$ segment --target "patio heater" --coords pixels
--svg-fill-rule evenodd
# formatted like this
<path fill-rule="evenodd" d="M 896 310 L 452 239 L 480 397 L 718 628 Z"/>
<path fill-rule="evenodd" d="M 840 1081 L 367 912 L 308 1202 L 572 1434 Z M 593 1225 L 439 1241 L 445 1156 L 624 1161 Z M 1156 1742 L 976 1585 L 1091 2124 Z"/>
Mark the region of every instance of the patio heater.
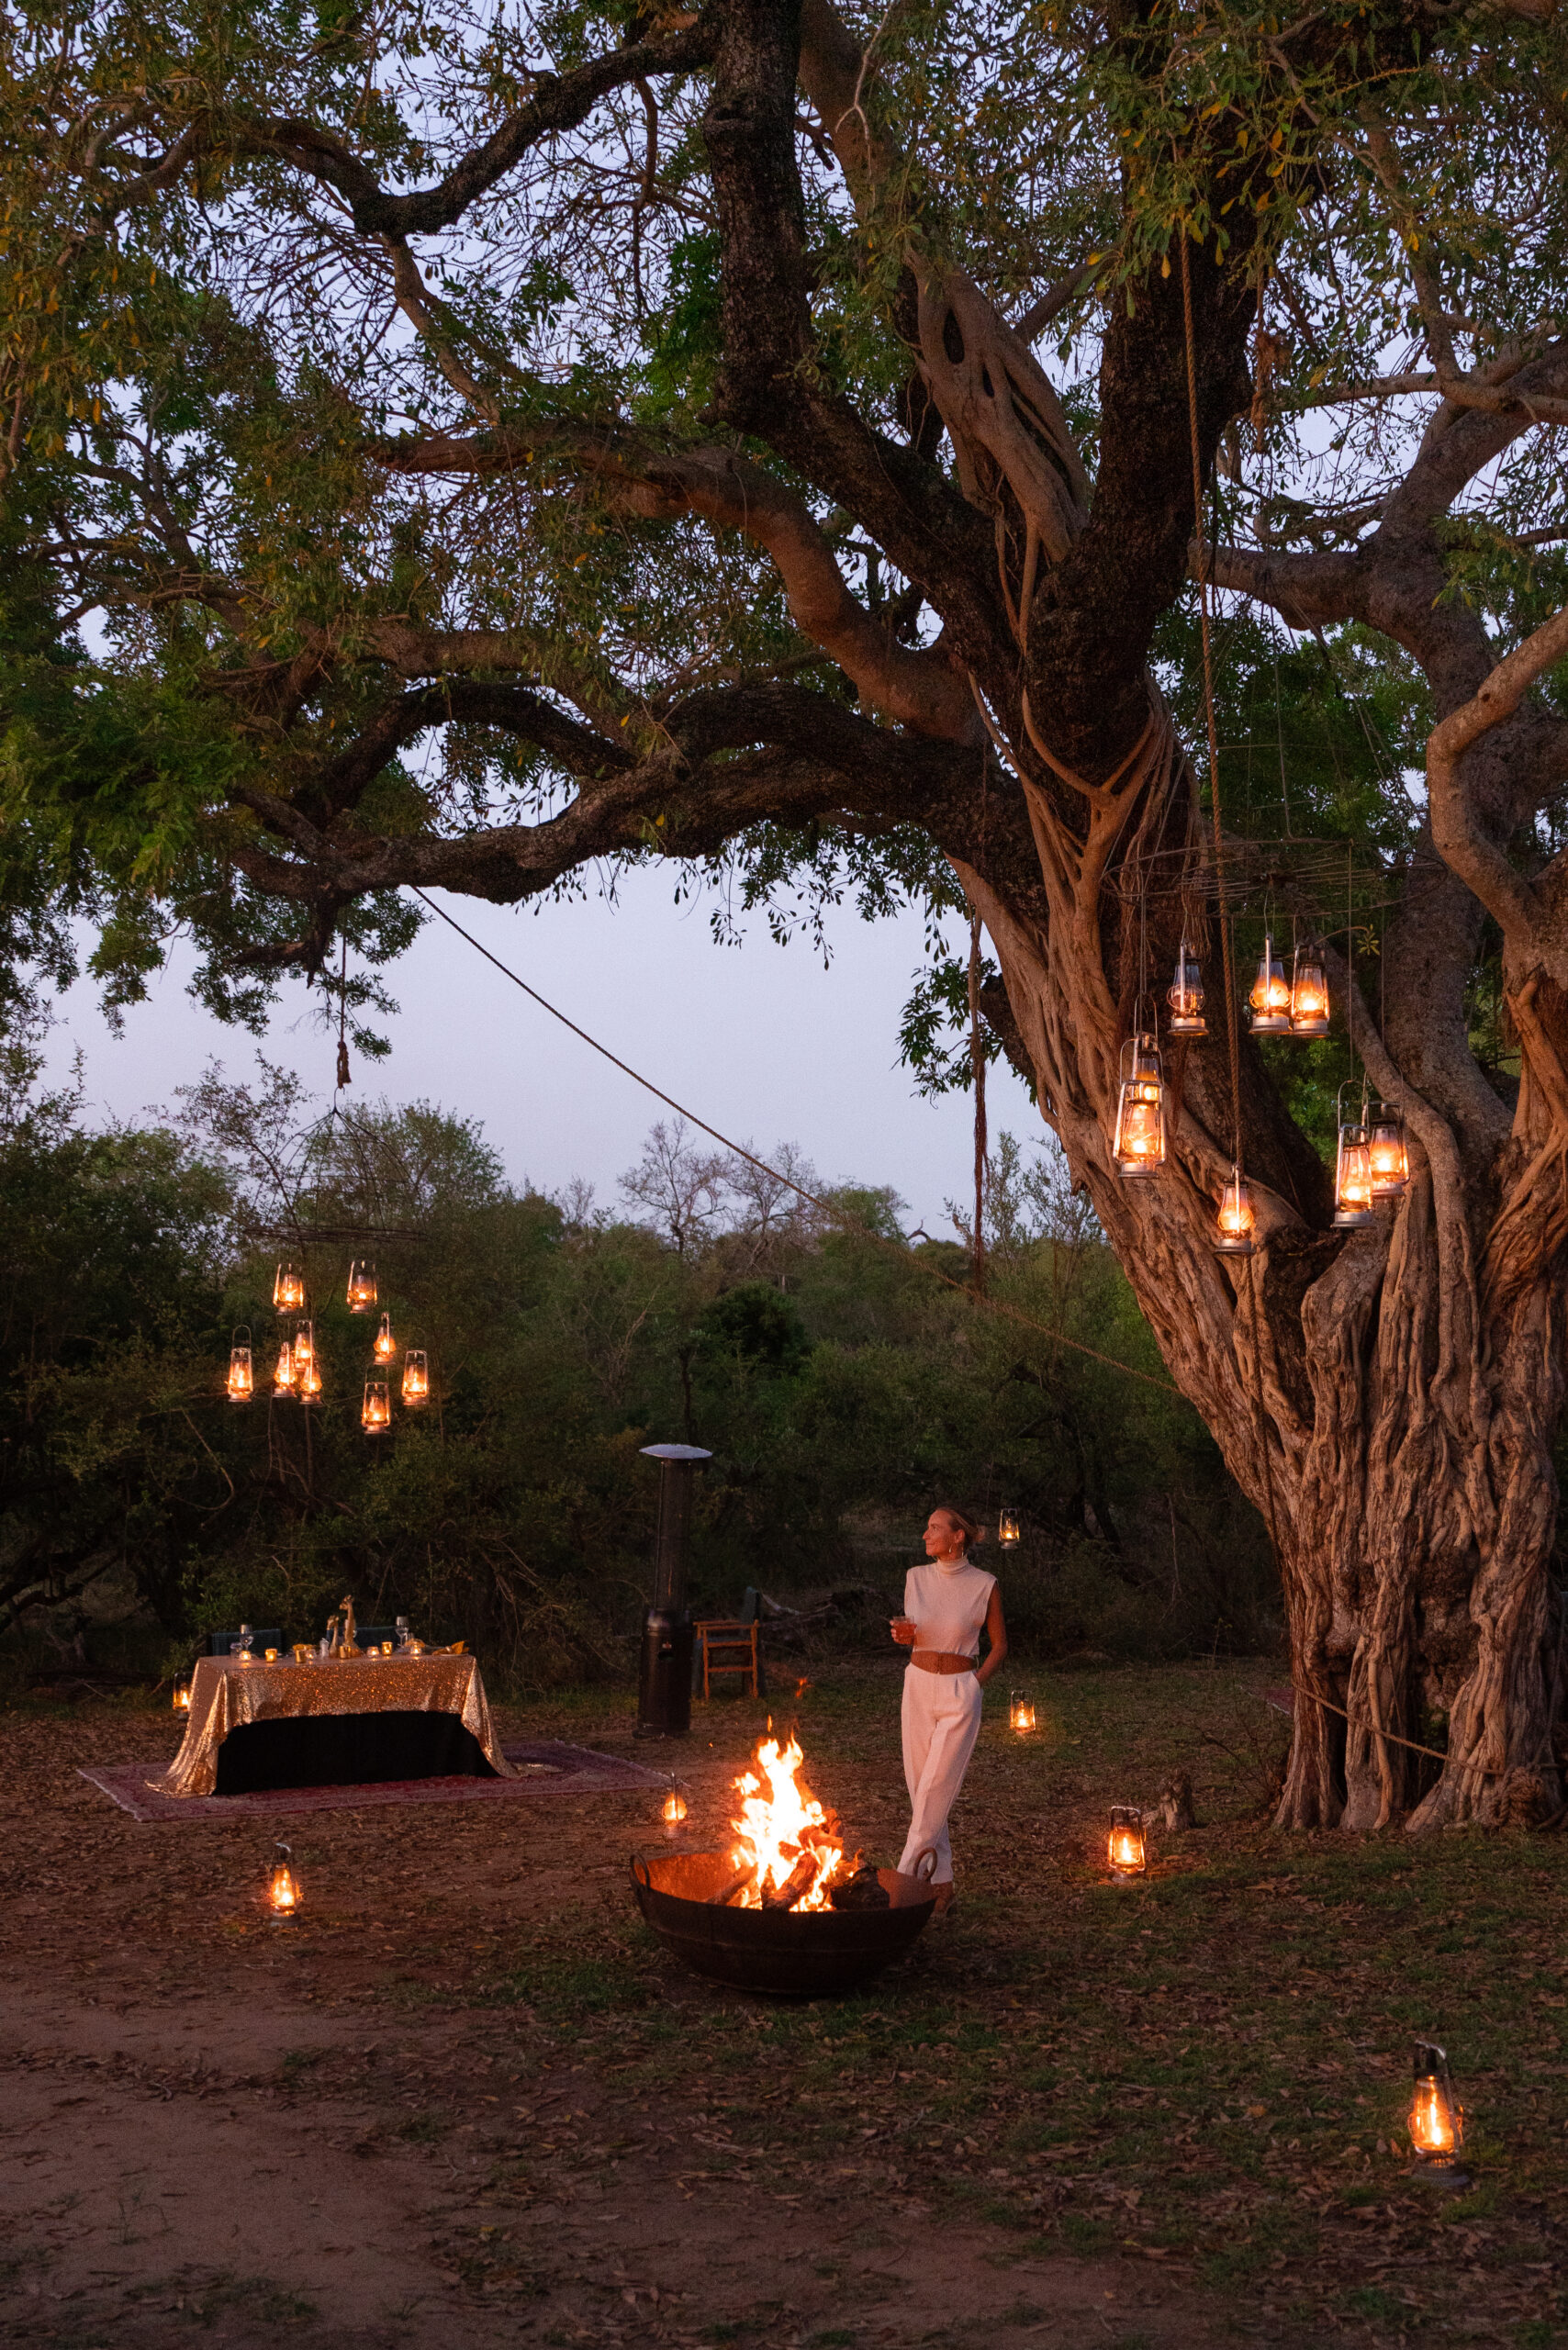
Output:
<path fill-rule="evenodd" d="M 641 1449 L 661 1464 L 653 1603 L 645 1620 L 640 1661 L 638 1720 L 635 1734 L 639 1739 L 686 1737 L 689 1731 L 693 1628 L 686 1608 L 686 1553 L 696 1466 L 712 1458 L 708 1449 L 669 1443 Z"/>

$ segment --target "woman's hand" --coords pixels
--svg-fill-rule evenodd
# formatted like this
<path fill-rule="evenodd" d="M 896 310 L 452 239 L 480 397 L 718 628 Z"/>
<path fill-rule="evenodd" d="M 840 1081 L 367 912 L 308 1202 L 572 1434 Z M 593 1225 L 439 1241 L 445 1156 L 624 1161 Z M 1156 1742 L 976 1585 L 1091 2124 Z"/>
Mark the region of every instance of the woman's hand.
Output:
<path fill-rule="evenodd" d="M 917 1639 L 918 1628 L 916 1621 L 904 1615 L 890 1620 L 892 1639 L 897 1644 L 913 1649 Z"/>

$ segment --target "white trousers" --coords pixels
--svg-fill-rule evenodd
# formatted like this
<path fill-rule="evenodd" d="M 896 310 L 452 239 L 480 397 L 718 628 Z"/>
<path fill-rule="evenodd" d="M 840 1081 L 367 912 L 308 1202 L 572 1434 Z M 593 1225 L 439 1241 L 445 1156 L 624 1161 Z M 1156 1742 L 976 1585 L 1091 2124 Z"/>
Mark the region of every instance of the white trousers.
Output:
<path fill-rule="evenodd" d="M 977 1740 L 982 1714 L 982 1693 L 975 1673 L 934 1674 L 912 1664 L 905 1669 L 902 1709 L 902 1746 L 905 1775 L 912 1804 L 912 1822 L 899 1869 L 910 1873 L 918 1856 L 929 1847 L 936 1852 L 934 1883 L 952 1883 L 953 1866 L 947 1822 Z"/>

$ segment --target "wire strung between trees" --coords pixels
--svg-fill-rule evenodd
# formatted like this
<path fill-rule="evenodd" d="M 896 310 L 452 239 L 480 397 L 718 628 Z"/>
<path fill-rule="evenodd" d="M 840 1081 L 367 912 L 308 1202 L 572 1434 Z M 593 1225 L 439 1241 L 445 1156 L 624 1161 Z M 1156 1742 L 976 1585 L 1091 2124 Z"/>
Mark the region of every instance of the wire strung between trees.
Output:
<path fill-rule="evenodd" d="M 876 1232 L 843 1208 L 812 1193 L 792 1178 L 725 1135 L 668 1094 L 580 1026 L 491 952 L 416 885 L 409 884 L 409 891 L 536 1004 L 628 1078 L 730 1152 L 766 1175 L 852 1234 L 893 1252 L 903 1261 L 983 1309 L 1165 1393 L 1182 1397 L 1175 1383 L 1126 1363 L 1033 1318 L 991 1294 L 979 1294 L 971 1285 L 958 1281 L 913 1255 L 907 1244 Z"/>

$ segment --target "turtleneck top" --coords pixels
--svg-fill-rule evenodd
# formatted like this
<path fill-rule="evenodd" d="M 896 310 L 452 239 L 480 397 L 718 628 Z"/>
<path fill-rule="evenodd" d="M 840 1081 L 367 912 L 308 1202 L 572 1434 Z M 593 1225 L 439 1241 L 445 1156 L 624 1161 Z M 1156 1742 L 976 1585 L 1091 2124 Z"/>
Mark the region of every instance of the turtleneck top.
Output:
<path fill-rule="evenodd" d="M 976 1658 L 996 1577 L 961 1559 L 955 1561 L 931 1561 L 910 1569 L 906 1576 L 904 1611 L 917 1625 L 915 1646 L 922 1650 Z"/>

